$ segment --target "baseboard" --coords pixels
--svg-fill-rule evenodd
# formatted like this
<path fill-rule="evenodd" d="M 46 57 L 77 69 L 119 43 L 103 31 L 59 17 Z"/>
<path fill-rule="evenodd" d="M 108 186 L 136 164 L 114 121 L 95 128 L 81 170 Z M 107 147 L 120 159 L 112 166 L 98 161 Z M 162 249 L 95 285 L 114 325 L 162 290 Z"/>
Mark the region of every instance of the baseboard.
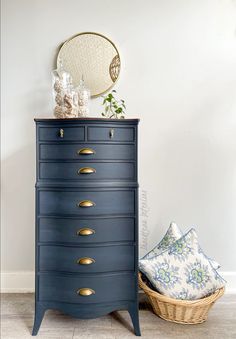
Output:
<path fill-rule="evenodd" d="M 1 293 L 33 293 L 35 289 L 35 275 L 34 271 L 13 271 L 9 272 L 2 272 L 1 275 Z"/>
<path fill-rule="evenodd" d="M 226 293 L 229 294 L 236 294 L 236 272 L 230 271 L 219 271 L 220 275 L 225 279 L 227 283 L 226 286 Z"/>
<path fill-rule="evenodd" d="M 10 272 L 2 272 L 1 275 L 1 293 L 33 293 L 35 289 L 34 287 L 35 275 L 34 271 L 12 271 Z M 227 281 L 226 289 L 226 293 L 229 294 L 236 294 L 236 272 L 230 271 L 228 272 L 220 272 L 221 276 Z"/>

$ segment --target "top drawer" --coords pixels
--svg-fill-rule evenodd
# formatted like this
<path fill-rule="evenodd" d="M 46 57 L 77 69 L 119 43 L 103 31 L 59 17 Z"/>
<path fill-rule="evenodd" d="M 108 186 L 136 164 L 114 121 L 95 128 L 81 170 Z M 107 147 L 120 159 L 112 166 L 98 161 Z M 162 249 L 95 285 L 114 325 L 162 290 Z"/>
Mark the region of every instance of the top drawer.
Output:
<path fill-rule="evenodd" d="M 83 126 L 72 127 L 70 126 L 62 127 L 58 126 L 60 127 L 39 127 L 38 134 L 39 141 L 84 141 L 85 137 L 85 127 Z"/>
<path fill-rule="evenodd" d="M 135 139 L 135 131 L 134 127 L 110 127 L 94 126 L 92 127 L 88 127 L 88 140 L 91 141 L 106 141 L 123 142 L 121 141 L 129 142 L 133 142 Z"/>

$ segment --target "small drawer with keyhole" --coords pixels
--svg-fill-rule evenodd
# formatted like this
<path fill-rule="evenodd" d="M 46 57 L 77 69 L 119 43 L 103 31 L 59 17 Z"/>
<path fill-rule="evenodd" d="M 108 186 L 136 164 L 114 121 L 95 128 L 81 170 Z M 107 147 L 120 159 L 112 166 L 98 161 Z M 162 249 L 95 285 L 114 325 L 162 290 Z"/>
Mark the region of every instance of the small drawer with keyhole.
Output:
<path fill-rule="evenodd" d="M 135 137 L 135 129 L 132 127 L 117 127 L 113 126 L 109 127 L 103 127 L 98 126 L 94 127 L 88 127 L 88 140 L 91 141 L 101 141 L 122 142 L 133 142 Z"/>
<path fill-rule="evenodd" d="M 85 127 L 83 126 L 73 127 L 60 126 L 56 127 L 39 127 L 38 134 L 39 132 L 39 140 L 42 141 L 61 141 L 59 142 L 68 141 L 84 141 L 85 139 Z"/>

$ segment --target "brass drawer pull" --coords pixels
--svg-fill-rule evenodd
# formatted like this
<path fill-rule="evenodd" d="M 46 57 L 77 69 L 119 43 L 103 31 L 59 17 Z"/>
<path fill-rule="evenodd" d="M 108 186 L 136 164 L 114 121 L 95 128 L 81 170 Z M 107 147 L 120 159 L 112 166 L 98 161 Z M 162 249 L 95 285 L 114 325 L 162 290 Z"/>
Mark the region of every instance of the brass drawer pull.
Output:
<path fill-rule="evenodd" d="M 84 258 L 81 258 L 77 260 L 77 264 L 84 265 L 89 265 L 95 263 L 95 260 L 92 258 L 86 257 L 82 257 Z"/>
<path fill-rule="evenodd" d="M 93 201 L 89 200 L 84 200 L 80 202 L 76 205 L 79 207 L 86 207 L 84 208 L 92 207 L 96 205 Z"/>
<path fill-rule="evenodd" d="M 77 151 L 78 154 L 87 155 L 95 154 L 96 153 L 93 149 L 89 148 L 83 148 Z"/>
<path fill-rule="evenodd" d="M 82 236 L 88 236 L 93 234 L 96 232 L 92 229 L 88 228 L 83 228 L 77 231 L 77 233 L 78 237 L 79 235 Z"/>
<path fill-rule="evenodd" d="M 95 292 L 93 289 L 87 288 L 82 288 L 78 290 L 77 293 L 78 294 L 82 296 L 89 296 L 96 293 Z"/>
<path fill-rule="evenodd" d="M 84 167 L 82 169 L 81 167 L 78 171 L 78 174 L 89 174 L 96 173 L 96 170 L 94 168 L 88 167 Z"/>
<path fill-rule="evenodd" d="M 64 138 L 64 131 L 61 127 L 59 134 L 60 134 L 60 138 Z"/>

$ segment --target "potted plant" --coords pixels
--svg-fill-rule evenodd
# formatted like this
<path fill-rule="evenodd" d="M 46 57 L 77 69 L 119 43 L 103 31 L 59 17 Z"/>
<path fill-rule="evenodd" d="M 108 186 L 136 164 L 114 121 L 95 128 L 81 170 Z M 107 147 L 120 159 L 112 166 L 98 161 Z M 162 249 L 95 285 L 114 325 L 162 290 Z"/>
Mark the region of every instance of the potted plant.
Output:
<path fill-rule="evenodd" d="M 123 119 L 125 118 L 126 108 L 124 100 L 118 100 L 115 98 L 116 90 L 113 90 L 105 96 L 103 96 L 103 101 L 102 105 L 104 106 L 104 110 L 101 114 L 103 117 L 108 118 Z"/>

